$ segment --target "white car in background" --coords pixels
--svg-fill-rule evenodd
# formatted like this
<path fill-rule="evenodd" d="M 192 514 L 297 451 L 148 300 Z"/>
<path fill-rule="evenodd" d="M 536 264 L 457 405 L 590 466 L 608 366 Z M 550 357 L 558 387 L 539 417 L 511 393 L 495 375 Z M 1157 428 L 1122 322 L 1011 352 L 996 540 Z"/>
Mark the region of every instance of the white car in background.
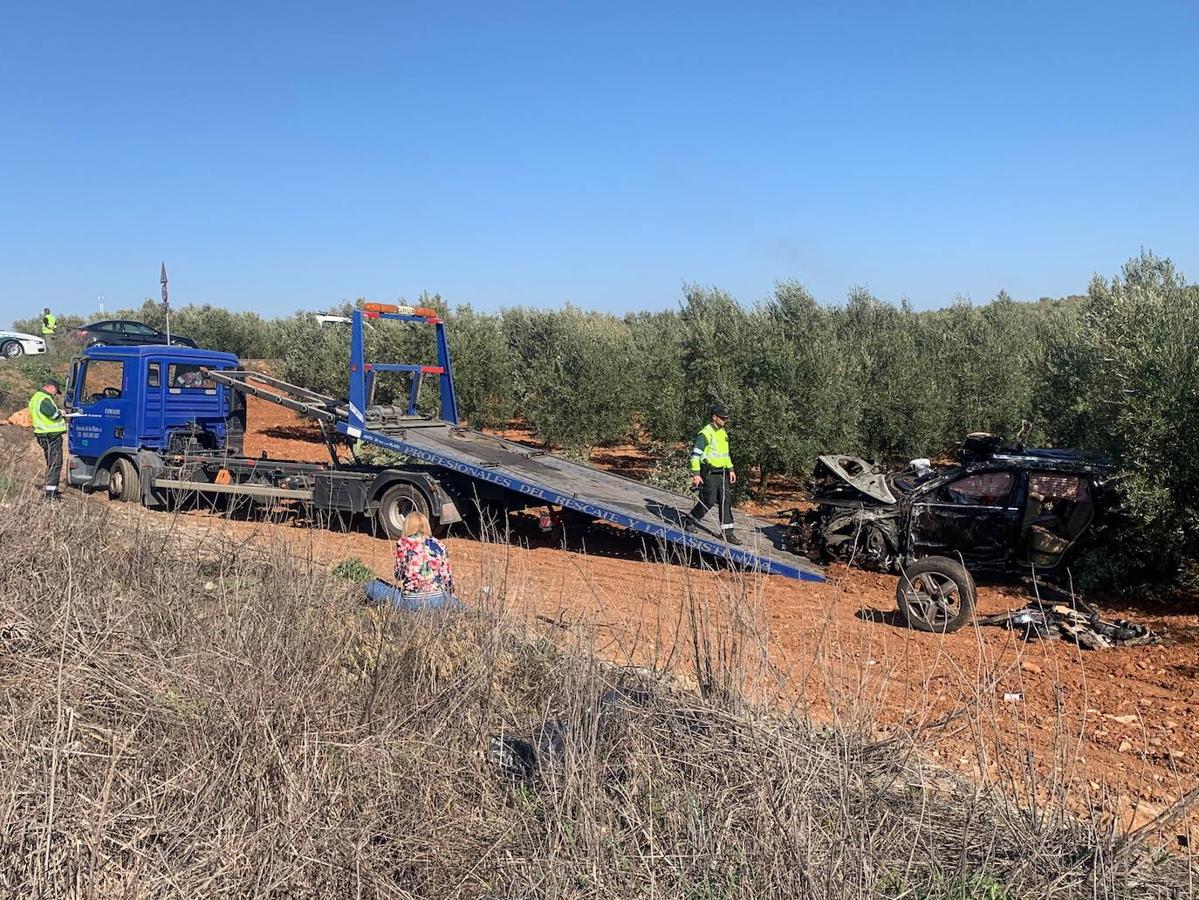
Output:
<path fill-rule="evenodd" d="M 9 331 L 0 331 L 0 358 L 12 359 L 25 355 L 43 354 L 47 352 L 46 342 L 43 338 L 29 334 Z"/>

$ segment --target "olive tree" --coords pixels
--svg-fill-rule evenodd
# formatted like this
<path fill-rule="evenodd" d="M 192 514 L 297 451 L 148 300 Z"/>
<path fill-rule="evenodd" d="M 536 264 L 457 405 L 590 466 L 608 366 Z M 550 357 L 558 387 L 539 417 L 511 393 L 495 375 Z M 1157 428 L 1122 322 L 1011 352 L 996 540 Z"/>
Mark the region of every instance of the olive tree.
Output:
<path fill-rule="evenodd" d="M 1199 457 L 1193 449 L 1199 426 L 1199 285 L 1189 284 L 1170 261 L 1143 251 L 1110 280 L 1095 278 L 1082 305 L 1052 341 L 1042 403 L 1048 420 L 1057 424 L 1061 441 L 1106 452 L 1117 464 L 1121 475 L 1124 517 L 1095 574 L 1122 581 L 1149 576 L 1167 577 L 1199 558 Z"/>
<path fill-rule="evenodd" d="M 606 314 L 584 312 L 570 305 L 557 312 L 522 309 L 504 311 L 504 328 L 512 354 L 519 407 L 536 434 L 547 443 L 582 450 L 627 439 L 631 433 L 638 396 L 639 371 L 635 364 L 635 347 L 628 325 Z"/>

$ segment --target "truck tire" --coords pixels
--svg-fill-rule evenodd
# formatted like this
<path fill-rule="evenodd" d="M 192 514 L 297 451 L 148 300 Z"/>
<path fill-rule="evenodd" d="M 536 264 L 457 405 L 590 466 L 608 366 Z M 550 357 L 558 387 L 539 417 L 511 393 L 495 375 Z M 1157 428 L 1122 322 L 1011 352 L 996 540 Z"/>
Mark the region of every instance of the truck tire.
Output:
<path fill-rule="evenodd" d="M 896 593 L 899 609 L 910 627 L 922 631 L 942 634 L 955 632 L 973 618 L 976 600 L 976 587 L 972 577 L 962 564 L 946 557 L 929 556 L 901 569 L 900 578 Z"/>
<path fill-rule="evenodd" d="M 430 506 L 422 491 L 411 484 L 401 482 L 388 487 L 381 496 L 376 514 L 376 521 L 382 528 L 389 539 L 396 540 L 403 535 L 404 521 L 408 514 L 414 512 L 423 513 L 426 517 L 430 517 Z"/>
<path fill-rule="evenodd" d="M 110 499 L 125 502 L 141 502 L 141 480 L 139 471 L 133 461 L 125 457 L 118 457 L 111 467 L 108 489 Z"/>

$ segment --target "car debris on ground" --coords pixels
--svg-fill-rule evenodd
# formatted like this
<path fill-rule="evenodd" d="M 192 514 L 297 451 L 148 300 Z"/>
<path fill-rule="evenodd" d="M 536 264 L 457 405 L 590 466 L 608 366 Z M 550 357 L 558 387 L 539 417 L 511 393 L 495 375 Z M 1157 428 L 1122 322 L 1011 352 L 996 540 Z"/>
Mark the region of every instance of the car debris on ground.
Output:
<path fill-rule="evenodd" d="M 977 625 L 997 625 L 1019 633 L 1027 641 L 1052 640 L 1068 640 L 1085 649 L 1095 650 L 1160 643 L 1161 638 L 1145 626 L 1125 619 L 1110 621 L 1102 619 L 1096 611 L 1079 609 L 1064 604 L 1033 601 L 1024 607 L 997 615 L 975 619 Z"/>

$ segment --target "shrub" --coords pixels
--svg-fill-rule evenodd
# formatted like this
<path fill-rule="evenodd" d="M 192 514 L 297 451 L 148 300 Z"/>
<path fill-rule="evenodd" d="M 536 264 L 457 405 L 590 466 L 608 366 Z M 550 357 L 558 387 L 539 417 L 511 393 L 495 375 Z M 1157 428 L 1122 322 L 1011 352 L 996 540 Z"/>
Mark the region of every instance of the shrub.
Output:
<path fill-rule="evenodd" d="M 617 442 L 630 437 L 639 392 L 633 340 L 627 325 L 608 315 L 583 312 L 569 305 L 559 313 L 517 309 L 504 313 L 504 327 L 516 369 L 519 408 L 538 435 L 548 443 L 580 448 Z"/>
<path fill-rule="evenodd" d="M 1125 515 L 1114 530 L 1097 573 L 1118 581 L 1171 577 L 1187 561 L 1199 558 L 1199 462 L 1192 446 L 1199 427 L 1199 286 L 1187 283 L 1169 261 L 1144 253 L 1125 264 L 1121 274 L 1108 281 L 1096 277 L 1078 311 L 1066 318 L 1052 340 L 1042 396 L 1043 415 L 1061 441 L 1093 448 L 1111 456 L 1121 472 Z"/>
<path fill-rule="evenodd" d="M 453 365 L 455 387 L 460 415 L 473 426 L 481 428 L 503 426 L 512 418 L 515 408 L 514 368 L 505 336 L 503 322 L 498 315 L 479 315 L 467 304 L 447 314 L 447 331 Z"/>
<path fill-rule="evenodd" d="M 362 583 L 373 580 L 375 576 L 372 570 L 356 557 L 352 557 L 343 560 L 333 567 L 332 574 L 336 577 L 354 583 Z"/>
<path fill-rule="evenodd" d="M 945 309 L 916 313 L 906 301 L 894 305 L 856 288 L 842 305 L 821 305 L 797 282 L 780 282 L 768 299 L 747 307 L 719 289 L 687 284 L 680 310 L 618 317 L 566 307 L 560 310 L 509 309 L 489 315 L 465 306 L 446 311 L 460 412 L 473 426 L 496 427 L 521 414 L 541 440 L 585 455 L 589 447 L 637 438 L 664 452 L 692 438 L 715 400 L 733 409 L 732 450 L 742 477 L 736 489 L 763 492 L 772 475 L 805 475 L 820 452 L 845 451 L 891 462 L 943 452 L 972 430 L 1013 436 L 1023 418 L 1033 419 L 1038 440 L 1099 450 L 1113 457 L 1124 476 L 1127 517 L 1115 525 L 1100 564 L 1089 567 L 1110 582 L 1155 570 L 1168 578 L 1199 557 L 1199 460 L 1188 447 L 1198 430 L 1199 286 L 1187 283 L 1168 261 L 1143 252 L 1110 281 L 1096 278 L 1086 296 L 1019 304 L 1002 292 L 986 305 L 958 299 Z M 348 329 L 319 325 L 308 312 L 273 320 L 203 305 L 181 307 L 172 326 L 203 344 L 247 356 L 278 357 L 286 379 L 336 397 L 346 394 Z M 376 360 L 433 361 L 432 333 L 423 327 L 375 321 L 366 333 L 368 355 Z M 404 376 L 380 376 L 376 401 L 403 401 Z M 163 327 L 162 305 L 150 300 L 126 315 Z M 436 405 L 437 379 L 428 379 L 422 409 Z M 416 303 L 443 308 L 437 295 L 422 295 Z M 26 331 L 40 331 L 40 318 L 16 323 Z"/>

